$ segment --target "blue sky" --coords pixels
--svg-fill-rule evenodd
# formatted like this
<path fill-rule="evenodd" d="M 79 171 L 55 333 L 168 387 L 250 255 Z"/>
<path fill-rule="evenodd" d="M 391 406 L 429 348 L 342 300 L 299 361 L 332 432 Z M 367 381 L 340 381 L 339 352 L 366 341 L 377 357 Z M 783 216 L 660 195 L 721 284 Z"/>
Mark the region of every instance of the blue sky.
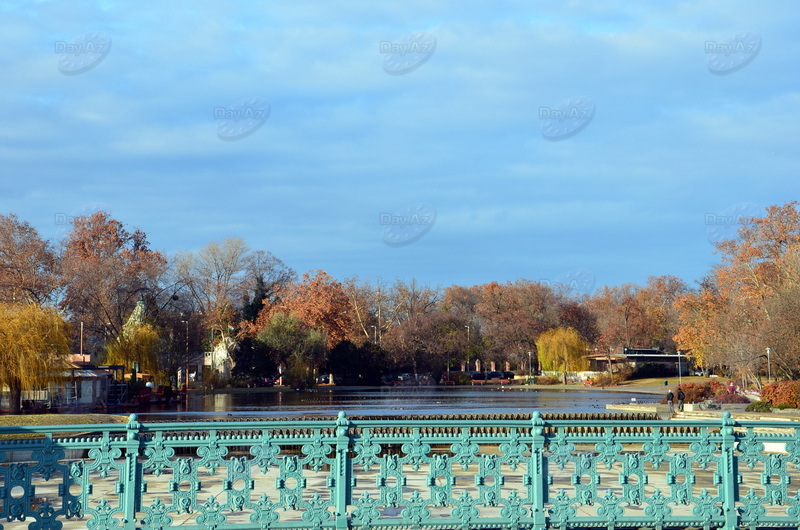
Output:
<path fill-rule="evenodd" d="M 733 234 L 732 220 L 798 198 L 800 115 L 800 5 L 793 1 L 606 2 L 601 0 L 389 2 L 183 2 L 143 3 L 0 2 L 2 89 L 0 93 L 1 213 L 15 212 L 49 238 L 62 237 L 70 217 L 104 209 L 129 226 L 144 229 L 154 247 L 168 255 L 236 235 L 255 249 L 269 250 L 299 272 L 322 268 L 337 278 L 402 279 L 443 286 L 519 279 L 566 283 L 584 291 L 670 273 L 693 285 L 717 261 L 710 239 Z"/>

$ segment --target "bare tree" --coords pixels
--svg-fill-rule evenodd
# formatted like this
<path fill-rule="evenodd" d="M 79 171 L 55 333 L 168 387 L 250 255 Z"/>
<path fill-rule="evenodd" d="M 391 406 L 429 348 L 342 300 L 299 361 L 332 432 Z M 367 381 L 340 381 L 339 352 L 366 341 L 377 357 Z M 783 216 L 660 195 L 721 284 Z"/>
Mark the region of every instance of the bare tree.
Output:
<path fill-rule="evenodd" d="M 124 323 L 139 300 L 146 300 L 162 289 L 159 283 L 167 267 L 167 261 L 161 253 L 150 249 L 145 233 L 138 229 L 130 232 L 118 221 L 110 217 L 108 213 L 100 211 L 89 216 L 76 218 L 66 240 L 62 263 L 63 278 L 66 285 L 65 297 L 61 302 L 63 308 L 69 312 L 74 322 L 84 322 L 88 332 L 96 335 L 104 341 L 120 335 Z"/>
<path fill-rule="evenodd" d="M 40 304 L 51 299 L 59 286 L 58 269 L 58 259 L 56 253 L 49 243 L 41 238 L 37 230 L 28 223 L 20 221 L 15 214 L 7 216 L 0 215 L 0 301 L 14 302 L 27 300 Z"/>

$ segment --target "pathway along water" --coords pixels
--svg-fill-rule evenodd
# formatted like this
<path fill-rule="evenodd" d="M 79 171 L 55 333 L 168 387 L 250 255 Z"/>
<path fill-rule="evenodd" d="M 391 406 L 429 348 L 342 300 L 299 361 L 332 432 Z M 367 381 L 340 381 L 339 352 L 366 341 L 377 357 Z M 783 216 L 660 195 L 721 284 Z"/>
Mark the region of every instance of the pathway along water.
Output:
<path fill-rule="evenodd" d="M 558 388 L 537 390 L 521 387 L 456 387 L 424 386 L 420 387 L 340 388 L 320 388 L 303 392 L 254 389 L 244 392 L 190 393 L 188 405 L 179 404 L 168 407 L 156 405 L 139 413 L 140 421 L 191 421 L 216 420 L 234 417 L 274 417 L 335 416 L 340 410 L 352 415 L 404 416 L 418 414 L 533 413 L 536 409 L 543 413 L 590 412 L 606 412 L 606 403 L 656 403 L 662 396 L 646 393 L 616 392 L 597 389 Z"/>

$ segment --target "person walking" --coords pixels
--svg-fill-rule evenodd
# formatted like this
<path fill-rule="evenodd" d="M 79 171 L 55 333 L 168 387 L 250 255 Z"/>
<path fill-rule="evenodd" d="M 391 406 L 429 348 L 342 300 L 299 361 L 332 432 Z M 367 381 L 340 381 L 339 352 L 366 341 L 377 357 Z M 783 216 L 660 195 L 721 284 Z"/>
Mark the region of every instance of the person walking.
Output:
<path fill-rule="evenodd" d="M 677 394 L 678 408 L 678 412 L 683 412 L 684 408 L 685 395 L 681 388 L 679 386 Z"/>
<path fill-rule="evenodd" d="M 674 414 L 674 395 L 671 389 L 668 391 L 667 398 L 668 410 L 670 414 L 670 415 Z"/>

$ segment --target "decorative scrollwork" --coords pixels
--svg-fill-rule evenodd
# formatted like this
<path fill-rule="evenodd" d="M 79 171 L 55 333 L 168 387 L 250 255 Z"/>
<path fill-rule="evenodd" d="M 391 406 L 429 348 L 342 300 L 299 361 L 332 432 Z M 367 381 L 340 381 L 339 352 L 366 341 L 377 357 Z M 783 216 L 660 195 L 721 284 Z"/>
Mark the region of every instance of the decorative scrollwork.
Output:
<path fill-rule="evenodd" d="M 479 450 L 478 444 L 474 443 L 470 434 L 469 429 L 463 428 L 461 435 L 460 440 L 452 445 L 451 449 L 454 454 L 454 459 L 458 461 L 461 465 L 463 470 L 467 470 L 471 464 L 475 461 L 475 456 Z"/>
<path fill-rule="evenodd" d="M 381 517 L 381 513 L 378 509 L 378 499 L 372 498 L 369 492 L 364 491 L 360 498 L 355 501 L 355 508 L 352 513 L 352 524 L 357 527 L 367 529 L 371 527 L 373 523 Z"/>
<path fill-rule="evenodd" d="M 333 459 L 328 456 L 332 451 L 332 445 L 328 443 L 324 443 L 320 429 L 314 431 L 312 442 L 302 445 L 302 451 L 306 456 L 301 463 L 307 464 L 315 471 L 319 471 L 324 465 L 332 463 Z"/>
<path fill-rule="evenodd" d="M 431 449 L 430 445 L 422 442 L 419 427 L 412 430 L 412 437 L 411 441 L 403 444 L 401 448 L 405 455 L 402 459 L 403 464 L 409 464 L 416 472 L 428 460 L 427 456 Z"/>
<path fill-rule="evenodd" d="M 169 514 L 168 507 L 157 497 L 149 507 L 144 507 L 143 510 L 147 515 L 142 518 L 142 523 L 145 528 L 158 529 L 167 528 L 172 525 L 173 519 Z"/>
<path fill-rule="evenodd" d="M 368 473 L 372 466 L 380 463 L 380 459 L 377 455 L 381 452 L 381 446 L 373 441 L 373 437 L 369 428 L 365 428 L 363 433 L 356 441 L 353 448 L 355 455 L 353 462 L 354 466 L 361 466 Z"/>

